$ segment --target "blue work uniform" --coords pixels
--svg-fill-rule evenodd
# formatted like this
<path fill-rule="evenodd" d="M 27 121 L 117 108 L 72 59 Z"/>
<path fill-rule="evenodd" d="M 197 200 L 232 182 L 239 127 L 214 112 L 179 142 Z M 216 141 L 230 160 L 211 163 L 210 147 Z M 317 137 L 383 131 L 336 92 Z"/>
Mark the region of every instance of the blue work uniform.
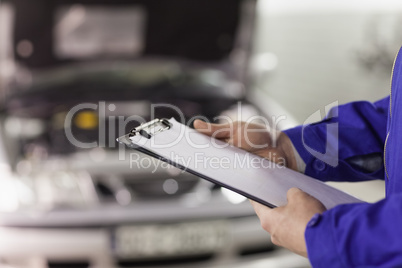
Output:
<path fill-rule="evenodd" d="M 305 233 L 308 256 L 313 267 L 402 267 L 402 57 L 401 48 L 395 60 L 391 80 L 391 95 L 374 103 L 362 101 L 350 103 L 336 107 L 337 116 L 328 116 L 323 121 L 303 127 L 301 126 L 285 131 L 306 165 L 305 174 L 323 181 L 360 181 L 378 179 L 384 179 L 386 184 L 386 198 L 374 204 L 364 203 L 339 205 L 321 214 L 315 215 L 308 224 Z M 330 165 L 311 154 L 311 149 L 321 153 L 325 153 L 327 141 L 331 141 L 331 135 L 328 135 L 327 127 L 332 124 L 338 124 L 338 163 L 334 166 Z M 364 162 L 372 162 L 366 166 Z"/>

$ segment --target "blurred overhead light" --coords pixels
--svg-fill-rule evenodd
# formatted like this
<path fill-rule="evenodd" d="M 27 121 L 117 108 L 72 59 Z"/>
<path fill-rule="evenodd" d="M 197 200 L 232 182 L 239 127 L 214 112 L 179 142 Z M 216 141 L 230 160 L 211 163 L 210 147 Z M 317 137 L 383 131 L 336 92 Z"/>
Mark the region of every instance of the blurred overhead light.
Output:
<path fill-rule="evenodd" d="M 163 184 L 163 189 L 166 193 L 171 195 L 176 193 L 179 189 L 179 186 L 177 181 L 173 179 L 167 179 Z"/>
<path fill-rule="evenodd" d="M 20 40 L 22 41 L 18 42 L 16 50 L 19 56 L 24 58 L 28 58 L 29 57 L 33 54 L 34 50 L 34 47 L 31 41 L 27 40 Z"/>
<path fill-rule="evenodd" d="M 221 192 L 228 200 L 229 201 L 234 204 L 238 204 L 241 203 L 247 199 L 247 198 L 237 193 L 232 191 L 225 188 L 221 188 Z"/>
<path fill-rule="evenodd" d="M 45 127 L 44 122 L 38 119 L 27 118 L 13 117 L 12 118 L 11 116 L 6 119 L 5 124 L 5 128 L 8 134 L 12 136 L 20 137 L 29 138 L 35 137 L 41 134 L 42 134 L 45 129 Z"/>

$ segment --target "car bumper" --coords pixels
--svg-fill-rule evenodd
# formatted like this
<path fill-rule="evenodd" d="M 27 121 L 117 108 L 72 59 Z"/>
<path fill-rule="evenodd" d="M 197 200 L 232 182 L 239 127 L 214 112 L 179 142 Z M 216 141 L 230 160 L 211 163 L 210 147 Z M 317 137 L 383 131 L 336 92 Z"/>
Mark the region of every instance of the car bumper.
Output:
<path fill-rule="evenodd" d="M 87 263 L 91 267 L 128 267 L 132 264 L 137 268 L 141 263 L 149 267 L 155 267 L 164 266 L 164 262 L 150 259 L 146 261 L 138 259 L 122 260 L 113 254 L 111 239 L 113 227 L 73 228 L 43 228 L 21 227 L 0 227 L 0 255 L 2 260 L 14 267 L 46 267 L 50 263 L 62 263 L 66 264 Z M 246 217 L 227 221 L 230 235 L 230 244 L 202 258 L 198 256 L 183 259 L 173 258 L 179 262 L 173 267 L 211 267 L 242 262 L 248 259 L 262 258 L 257 254 L 244 254 L 264 247 L 268 248 L 270 244 L 269 236 L 261 230 L 257 217 Z"/>

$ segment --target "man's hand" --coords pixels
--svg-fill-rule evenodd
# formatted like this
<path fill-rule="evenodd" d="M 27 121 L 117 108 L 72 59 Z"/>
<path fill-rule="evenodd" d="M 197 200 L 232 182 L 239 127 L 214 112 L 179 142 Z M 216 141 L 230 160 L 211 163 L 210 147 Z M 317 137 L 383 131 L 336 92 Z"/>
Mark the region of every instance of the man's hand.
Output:
<path fill-rule="evenodd" d="M 307 257 L 306 245 L 304 235 L 307 224 L 314 214 L 323 212 L 326 210 L 323 204 L 315 198 L 296 188 L 293 188 L 288 191 L 287 196 L 288 202 L 285 206 L 272 209 L 251 200 L 251 202 L 260 220 L 262 227 L 271 234 L 271 239 L 274 244 L 284 247 L 300 255 Z M 264 126 L 256 124 L 248 124 L 244 122 L 237 122 L 225 124 L 214 124 L 206 123 L 200 120 L 196 120 L 193 125 L 198 131 L 205 134 L 225 141 L 233 145 L 270 160 L 274 162 L 281 162 L 284 158 L 284 164 L 289 168 L 297 170 L 297 166 L 291 142 L 287 135 L 281 132 L 270 133 Z"/>
<path fill-rule="evenodd" d="M 236 122 L 224 124 L 213 124 L 204 122 L 200 120 L 195 120 L 194 125 L 195 129 L 202 133 L 227 142 L 233 145 L 277 163 L 282 164 L 294 170 L 297 170 L 297 166 L 291 142 L 287 135 L 281 132 L 277 131 L 271 133 L 267 128 L 262 125 L 236 121 Z"/>
<path fill-rule="evenodd" d="M 297 254 L 307 257 L 307 252 L 304 234 L 308 221 L 317 213 L 321 213 L 326 210 L 324 206 L 320 201 L 297 188 L 291 188 L 287 193 L 288 202 L 285 206 L 272 209 L 265 206 L 259 203 L 252 201 L 251 202 L 264 230 L 271 234 L 271 241 L 275 244 L 286 248 Z"/>

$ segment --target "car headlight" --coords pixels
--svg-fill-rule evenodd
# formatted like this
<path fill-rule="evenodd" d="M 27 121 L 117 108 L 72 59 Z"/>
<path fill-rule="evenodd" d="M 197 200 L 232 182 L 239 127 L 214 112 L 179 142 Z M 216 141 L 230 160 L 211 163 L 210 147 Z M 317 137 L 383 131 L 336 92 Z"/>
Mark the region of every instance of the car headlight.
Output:
<path fill-rule="evenodd" d="M 90 180 L 89 174 L 82 172 L 75 172 L 59 170 L 55 171 L 33 171 L 32 173 L 23 175 L 16 175 L 9 170 L 5 172 L 1 169 L 2 175 L 2 180 L 0 180 L 0 212 L 10 212 L 18 210 L 46 210 L 60 208 L 81 208 L 86 206 L 94 201 L 94 195 L 88 195 L 88 190 L 85 182 Z"/>
<path fill-rule="evenodd" d="M 0 211 L 6 212 L 10 212 L 15 210 L 18 209 L 19 203 L 17 191 L 17 189 L 15 186 L 15 180 L 12 173 L 11 172 L 10 168 L 5 165 L 1 164 L 0 165 L 0 171 L 2 178 L 0 181 Z"/>

